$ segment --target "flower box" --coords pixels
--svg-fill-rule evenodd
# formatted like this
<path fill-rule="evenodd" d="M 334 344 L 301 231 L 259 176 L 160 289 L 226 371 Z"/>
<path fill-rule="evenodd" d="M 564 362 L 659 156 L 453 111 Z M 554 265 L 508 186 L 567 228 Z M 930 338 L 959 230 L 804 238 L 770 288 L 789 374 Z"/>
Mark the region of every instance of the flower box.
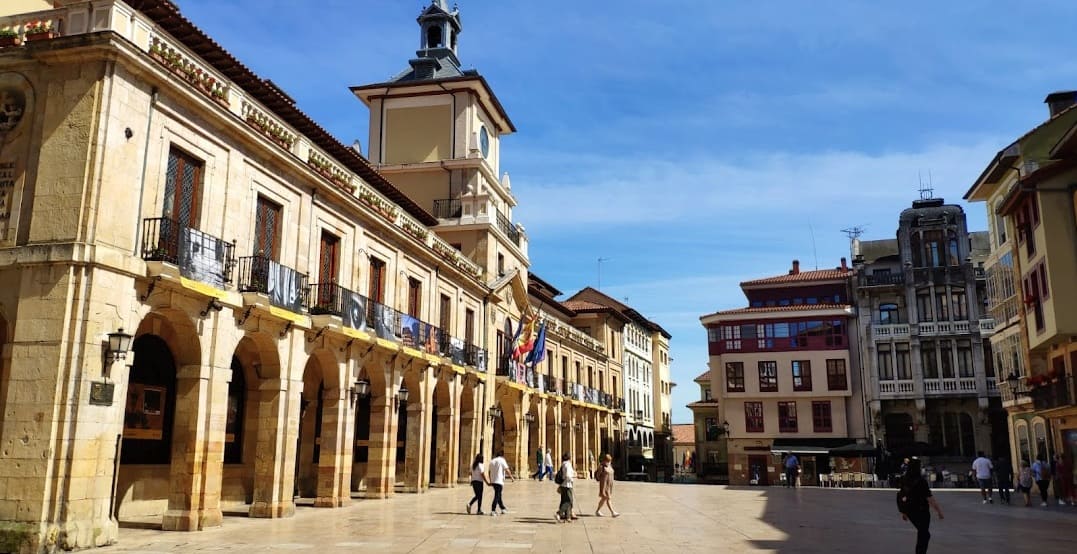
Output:
<path fill-rule="evenodd" d="M 25 35 L 27 42 L 52 39 L 58 35 L 56 33 L 50 30 L 44 30 L 46 31 L 30 32 L 28 31 Z"/>
<path fill-rule="evenodd" d="M 0 35 L 0 48 L 13 46 L 17 46 L 21 45 L 21 41 L 18 35 L 13 34 L 11 35 Z"/>

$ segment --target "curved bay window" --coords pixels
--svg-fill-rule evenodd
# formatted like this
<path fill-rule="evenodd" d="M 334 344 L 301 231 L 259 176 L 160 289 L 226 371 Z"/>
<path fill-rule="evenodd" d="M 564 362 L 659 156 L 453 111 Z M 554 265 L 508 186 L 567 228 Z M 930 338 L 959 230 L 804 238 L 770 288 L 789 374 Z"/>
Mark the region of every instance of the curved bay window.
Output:
<path fill-rule="evenodd" d="M 152 335 L 143 335 L 136 338 L 133 343 L 134 362 L 131 367 L 127 392 L 120 464 L 168 464 L 171 460 L 171 443 L 176 387 L 175 361 L 170 349 L 162 338 Z"/>
<path fill-rule="evenodd" d="M 245 411 L 247 392 L 245 377 L 242 365 L 237 357 L 233 356 L 231 364 L 232 378 L 228 388 L 228 400 L 226 418 L 224 453 L 224 463 L 236 464 L 242 463 L 243 425 L 245 418 Z"/>

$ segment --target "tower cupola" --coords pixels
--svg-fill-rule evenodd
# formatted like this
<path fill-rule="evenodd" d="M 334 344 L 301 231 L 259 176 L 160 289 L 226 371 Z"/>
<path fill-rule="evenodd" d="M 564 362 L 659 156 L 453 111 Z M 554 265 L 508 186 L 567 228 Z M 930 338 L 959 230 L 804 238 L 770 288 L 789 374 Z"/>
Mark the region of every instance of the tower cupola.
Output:
<path fill-rule="evenodd" d="M 418 78 L 433 78 L 449 64 L 458 71 L 460 64 L 457 54 L 458 37 L 462 30 L 459 9 L 455 6 L 450 10 L 446 0 L 432 0 L 431 4 L 425 8 L 417 19 L 420 27 L 420 49 L 416 52 L 417 58 L 410 62 Z"/>

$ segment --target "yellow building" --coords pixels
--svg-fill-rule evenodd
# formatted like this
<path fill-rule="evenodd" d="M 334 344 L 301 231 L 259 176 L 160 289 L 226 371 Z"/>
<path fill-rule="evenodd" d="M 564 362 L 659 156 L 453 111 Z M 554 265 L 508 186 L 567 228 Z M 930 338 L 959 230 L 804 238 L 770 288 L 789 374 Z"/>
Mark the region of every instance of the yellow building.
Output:
<path fill-rule="evenodd" d="M 21 1 L 0 5 L 0 26 L 17 32 L 0 43 L 0 406 L 0 551 L 34 552 L 99 546 L 119 540 L 119 520 L 158 521 L 164 530 L 197 530 L 222 524 L 224 509 L 269 518 L 293 515 L 299 498 L 317 507 L 345 506 L 356 495 L 378 498 L 466 481 L 473 456 L 502 450 L 518 474 L 529 471 L 532 417 L 544 444 L 550 427 L 582 465 L 585 450 L 599 451 L 601 436 L 617 437 L 618 411 L 592 400 L 610 392 L 604 332 L 585 337 L 565 328 L 554 347 L 606 374 L 587 388 L 550 393 L 514 374 L 498 376 L 521 318 L 535 311 L 529 287 L 526 235 L 511 219 L 509 180 L 496 178 L 500 137 L 515 130 L 483 78 L 470 70 L 453 77 L 459 16 L 438 0 L 422 11 L 423 41 L 413 77 L 354 90 L 372 108 L 371 161 L 331 137 L 274 84 L 253 73 L 191 22 L 169 0 Z M 446 116 L 441 127 L 425 126 L 434 113 Z"/>
<path fill-rule="evenodd" d="M 701 316 L 701 322 L 708 331 L 711 391 L 718 402 L 718 420 L 723 429 L 730 484 L 776 485 L 785 477 L 781 470 L 785 455 L 797 455 L 803 472 L 802 485 L 817 484 L 817 476 L 835 471 L 864 471 L 839 465 L 847 451 L 858 446 L 870 451 L 872 446 L 866 445 L 859 370 L 856 355 L 856 333 L 849 328 L 854 324 L 854 314 L 849 295 L 851 270 L 843 262 L 840 268 L 801 272 L 798 261 L 794 261 L 789 273 L 740 283 L 750 305 Z"/>
<path fill-rule="evenodd" d="M 1062 454 L 1072 461 L 1077 455 L 1077 424 L 1072 423 L 1077 412 L 1074 378 L 1077 367 L 1077 292 L 1070 284 L 1077 280 L 1077 251 L 1074 178 L 1077 174 L 1077 92 L 1061 92 L 1046 97 L 1051 117 L 999 152 L 965 195 L 966 200 L 986 202 L 991 229 L 992 253 L 988 267 L 989 307 L 998 323 L 992 340 L 1002 384 L 1003 402 L 1010 415 L 1010 444 L 1015 462 Z"/>
<path fill-rule="evenodd" d="M 691 463 L 683 470 L 696 476 L 701 480 L 729 484 L 728 462 L 728 447 L 726 440 L 728 434 L 729 424 L 727 420 L 720 419 L 718 400 L 712 389 L 711 371 L 707 370 L 693 380 L 700 388 L 699 399 L 687 405 L 693 414 L 693 441 L 692 456 L 681 460 L 682 465 L 688 459 Z"/>

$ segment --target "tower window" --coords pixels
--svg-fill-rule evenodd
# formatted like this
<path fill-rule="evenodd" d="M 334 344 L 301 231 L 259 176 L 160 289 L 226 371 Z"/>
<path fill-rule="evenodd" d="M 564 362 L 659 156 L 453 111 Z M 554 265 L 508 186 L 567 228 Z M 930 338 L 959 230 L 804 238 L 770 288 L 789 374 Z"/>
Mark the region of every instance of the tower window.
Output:
<path fill-rule="evenodd" d="M 443 46 L 442 39 L 442 31 L 440 27 L 432 26 L 427 29 L 427 48 L 438 48 Z"/>

